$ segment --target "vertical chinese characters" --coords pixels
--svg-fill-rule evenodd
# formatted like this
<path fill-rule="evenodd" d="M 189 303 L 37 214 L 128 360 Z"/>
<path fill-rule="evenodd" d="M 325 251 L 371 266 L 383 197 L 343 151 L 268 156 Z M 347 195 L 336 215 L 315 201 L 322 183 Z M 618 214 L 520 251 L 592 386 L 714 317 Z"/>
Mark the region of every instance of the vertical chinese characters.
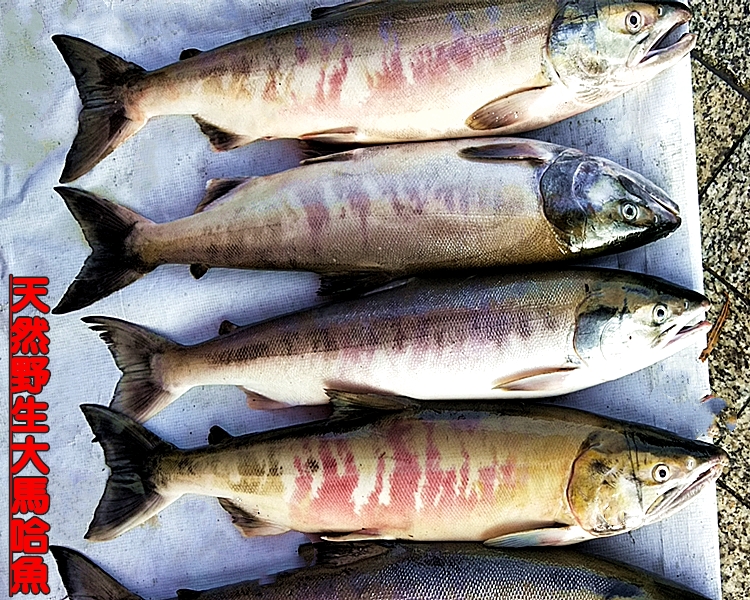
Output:
<path fill-rule="evenodd" d="M 47 293 L 48 277 L 15 277 L 11 275 L 9 280 L 10 330 L 9 390 L 10 414 L 10 461 L 9 470 L 10 518 L 9 555 L 10 565 L 9 594 L 49 594 L 48 569 L 42 557 L 48 550 L 48 534 L 50 527 L 41 517 L 49 511 L 50 501 L 47 489 L 49 469 L 42 455 L 50 449 L 43 436 L 49 432 L 47 421 L 48 403 L 38 400 L 38 396 L 50 379 L 49 360 L 49 324 L 46 318 L 31 313 L 35 312 L 48 313 L 50 308 L 42 299 Z"/>

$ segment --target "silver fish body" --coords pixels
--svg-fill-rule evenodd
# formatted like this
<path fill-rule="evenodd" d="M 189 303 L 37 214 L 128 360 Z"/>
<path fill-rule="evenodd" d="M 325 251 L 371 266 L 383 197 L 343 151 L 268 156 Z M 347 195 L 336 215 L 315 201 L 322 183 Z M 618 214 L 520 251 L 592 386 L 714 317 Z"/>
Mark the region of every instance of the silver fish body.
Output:
<path fill-rule="evenodd" d="M 219 195 L 195 215 L 160 225 L 85 191 L 57 187 L 84 232 L 94 251 L 54 312 L 63 313 L 78 309 L 132 281 L 161 264 L 174 263 L 212 267 L 309 270 L 325 275 L 321 289 L 327 293 L 360 281 L 391 279 L 427 270 L 500 266 L 545 262 L 623 250 L 665 236 L 680 224 L 679 208 L 662 190 L 641 176 L 610 161 L 556 145 L 530 140 L 503 138 L 492 140 L 458 140 L 365 148 L 325 157 L 288 171 L 247 180 L 213 181 L 208 198 Z M 118 236 L 112 222 L 121 224 Z"/>
<path fill-rule="evenodd" d="M 653 49 L 668 32 L 691 17 L 689 10 L 670 3 L 533 0 L 478 0 L 463 2 L 432 0 L 428 1 L 356 2 L 313 12 L 313 20 L 250 37 L 207 52 L 190 52 L 186 59 L 150 73 L 84 41 L 62 35 L 53 38 L 76 79 L 83 104 L 78 131 L 60 181 L 67 182 L 79 177 L 156 115 L 175 114 L 194 115 L 216 149 L 227 150 L 260 138 L 290 138 L 339 143 L 373 143 L 461 137 L 483 134 L 507 135 L 540 127 L 591 108 L 656 75 L 688 54 L 696 39 L 689 33 L 668 48 Z"/>
<path fill-rule="evenodd" d="M 638 598 L 642 600 L 708 600 L 698 594 L 638 569 L 567 550 L 552 549 L 534 550 L 494 550 L 472 544 L 343 543 L 300 547 L 300 554 L 313 564 L 302 569 L 278 574 L 273 582 L 262 584 L 255 580 L 201 592 L 193 597 L 197 600 L 279 600 L 289 598 L 304 600 L 360 600 L 373 597 L 389 600 L 416 598 L 423 600 L 447 600 L 457 598 L 468 600 L 561 600 L 610 600 L 614 598 Z M 137 598 L 79 552 L 52 545 L 51 551 L 58 565 L 58 570 L 71 600 L 89 600 L 104 586 L 119 592 L 118 598 Z M 178 599 L 188 596 L 185 590 Z"/>
<path fill-rule="evenodd" d="M 334 412 L 328 420 L 235 437 L 218 428 L 211 429 L 208 446 L 187 450 L 176 449 L 124 415 L 94 404 L 81 406 L 112 472 L 85 537 L 101 541 L 119 536 L 153 516 L 186 493 L 216 497 L 245 536 L 276 535 L 290 530 L 324 534 L 326 539 L 341 541 L 400 539 L 415 541 L 479 541 L 498 546 L 561 545 L 624 533 L 662 519 L 681 509 L 721 473 L 728 460 L 723 450 L 706 442 L 687 440 L 663 430 L 610 419 L 577 410 L 556 406 L 421 402 L 398 397 L 330 391 Z"/>
<path fill-rule="evenodd" d="M 327 403 L 325 388 L 377 391 L 425 399 L 468 398 L 533 398 L 562 394 L 623 376 L 654 363 L 691 343 L 708 324 L 701 320 L 709 302 L 700 294 L 641 274 L 595 269 L 572 269 L 557 271 L 411 279 L 380 292 L 248 326 L 194 346 L 180 346 L 138 326 L 108 317 L 84 317 L 103 337 L 123 373 L 111 406 L 141 421 L 146 420 L 195 385 L 226 384 L 242 386 L 254 406 Z"/>

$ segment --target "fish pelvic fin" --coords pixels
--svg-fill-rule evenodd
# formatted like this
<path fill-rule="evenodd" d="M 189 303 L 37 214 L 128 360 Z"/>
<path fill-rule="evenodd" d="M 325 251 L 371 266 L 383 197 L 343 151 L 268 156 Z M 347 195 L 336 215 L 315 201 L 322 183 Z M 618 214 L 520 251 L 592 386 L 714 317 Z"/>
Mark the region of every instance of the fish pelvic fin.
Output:
<path fill-rule="evenodd" d="M 142 598 L 128 590 L 112 577 L 82 554 L 74 550 L 63 547 L 51 545 L 49 549 L 55 559 L 60 576 L 70 600 L 142 600 Z"/>
<path fill-rule="evenodd" d="M 154 269 L 156 265 L 148 265 L 129 249 L 128 242 L 131 233 L 137 223 L 152 223 L 149 220 L 126 208 L 113 203 L 89 192 L 72 188 L 59 186 L 54 189 L 64 200 L 68 208 L 80 226 L 92 250 L 76 278 L 71 284 L 58 304 L 52 311 L 55 314 L 63 314 L 83 308 L 127 286 Z"/>
<path fill-rule="evenodd" d="M 516 548 L 534 546 L 556 546 L 569 545 L 589 540 L 594 537 L 580 526 L 574 525 L 567 526 L 562 525 L 503 535 L 484 541 L 484 545 L 491 547 L 506 548 Z"/>
<path fill-rule="evenodd" d="M 136 133 L 146 122 L 146 118 L 135 118 L 128 109 L 125 91 L 130 84 L 142 78 L 146 72 L 142 67 L 122 59 L 84 40 L 65 35 L 56 35 L 52 38 L 73 76 L 83 105 L 79 117 L 78 131 L 67 157 L 60 181 L 66 183 L 76 179 L 86 173 L 128 138 Z"/>
<path fill-rule="evenodd" d="M 177 351 L 181 346 L 140 326 L 110 317 L 94 316 L 81 319 L 86 323 L 105 341 L 118 367 L 122 372 L 122 376 L 117 385 L 110 407 L 123 413 L 138 422 L 143 422 L 151 418 L 175 400 L 182 393 L 174 393 L 163 386 L 159 357 L 165 353 Z"/>
<path fill-rule="evenodd" d="M 107 465 L 110 469 L 110 476 L 85 538 L 94 541 L 110 540 L 143 523 L 180 497 L 162 492 L 153 479 L 161 456 L 178 452 L 177 448 L 150 432 L 127 416 L 100 405 L 84 404 L 81 409 L 95 436 L 95 440 L 101 444 Z"/>

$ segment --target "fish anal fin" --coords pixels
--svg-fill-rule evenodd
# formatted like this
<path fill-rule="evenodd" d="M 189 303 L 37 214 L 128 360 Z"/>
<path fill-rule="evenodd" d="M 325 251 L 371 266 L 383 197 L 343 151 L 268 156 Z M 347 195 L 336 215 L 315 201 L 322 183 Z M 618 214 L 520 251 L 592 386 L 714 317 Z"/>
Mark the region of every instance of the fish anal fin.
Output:
<path fill-rule="evenodd" d="M 524 140 L 518 139 L 483 145 L 463 148 L 459 152 L 460 157 L 471 160 L 492 161 L 505 161 L 509 160 L 541 162 L 545 163 L 556 157 L 546 146 L 532 140 Z"/>
<path fill-rule="evenodd" d="M 289 408 L 291 405 L 275 400 L 261 394 L 240 386 L 238 386 L 246 395 L 248 407 L 254 410 L 277 410 Z"/>
<path fill-rule="evenodd" d="M 568 526 L 560 525 L 504 535 L 489 539 L 484 542 L 485 546 L 504 548 L 516 548 L 532 546 L 555 546 L 568 545 L 592 539 L 594 537 L 579 526 Z"/>
<path fill-rule="evenodd" d="M 343 144 L 356 142 L 355 138 L 358 130 L 354 127 L 341 127 L 307 133 L 299 136 L 299 140 L 308 141 L 323 142 L 333 144 Z"/>
<path fill-rule="evenodd" d="M 206 186 L 206 190 L 204 196 L 194 210 L 194 214 L 202 212 L 222 204 L 218 200 L 240 185 L 253 178 L 217 178 L 209 180 Z"/>
<path fill-rule="evenodd" d="M 473 113 L 466 121 L 466 125 L 470 128 L 477 131 L 487 131 L 508 128 L 526 121 L 534 121 L 542 112 L 536 105 L 553 99 L 557 105 L 561 102 L 559 98 L 550 98 L 550 94 L 555 94 L 551 85 L 542 86 L 520 91 L 504 97 L 496 99 L 486 104 Z"/>
<path fill-rule="evenodd" d="M 197 280 L 203 277 L 207 273 L 210 268 L 209 265 L 201 264 L 191 264 L 189 270 L 192 277 Z"/>
<path fill-rule="evenodd" d="M 578 367 L 574 365 L 544 369 L 540 369 L 519 374 L 516 376 L 499 381 L 493 387 L 493 389 L 511 392 L 550 392 L 554 391 L 564 384 L 567 378 L 578 370 Z"/>
<path fill-rule="evenodd" d="M 346 542 L 359 542 L 381 540 L 394 540 L 397 538 L 392 535 L 384 535 L 376 530 L 368 529 L 365 529 L 355 532 L 339 534 L 334 533 L 322 535 L 321 537 L 324 541 L 337 543 Z"/>
<path fill-rule="evenodd" d="M 371 410 L 391 412 L 416 408 L 421 405 L 418 401 L 408 397 L 376 393 L 344 391 L 345 390 L 326 389 L 325 392 L 333 407 L 333 413 L 331 418 L 338 418 L 361 411 Z"/>
<path fill-rule="evenodd" d="M 202 132 L 208 137 L 213 149 L 217 151 L 226 151 L 246 145 L 255 139 L 230 132 L 208 122 L 197 115 L 193 115 L 194 119 L 199 126 Z"/>
<path fill-rule="evenodd" d="M 255 517 L 247 512 L 229 499 L 225 498 L 218 498 L 219 503 L 224 510 L 230 514 L 233 523 L 244 537 L 252 537 L 278 535 L 288 532 L 289 528 L 271 523 Z"/>
<path fill-rule="evenodd" d="M 179 60 L 182 61 L 193 57 L 203 53 L 203 51 L 195 48 L 189 48 L 182 51 L 179 56 Z"/>
<path fill-rule="evenodd" d="M 210 430 L 207 440 L 209 445 L 216 445 L 229 440 L 234 439 L 235 436 L 233 436 L 221 427 L 219 426 L 213 426 Z"/>

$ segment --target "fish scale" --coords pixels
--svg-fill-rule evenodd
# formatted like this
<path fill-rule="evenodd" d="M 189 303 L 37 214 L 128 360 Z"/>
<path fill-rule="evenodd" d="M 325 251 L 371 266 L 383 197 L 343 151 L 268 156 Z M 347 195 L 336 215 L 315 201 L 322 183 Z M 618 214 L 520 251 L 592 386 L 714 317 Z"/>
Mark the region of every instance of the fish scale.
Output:
<path fill-rule="evenodd" d="M 722 450 L 704 442 L 693 442 L 653 428 L 616 421 L 567 408 L 540 405 L 498 406 L 475 404 L 420 403 L 407 398 L 330 391 L 335 411 L 329 420 L 238 437 L 212 430 L 208 446 L 184 451 L 167 444 L 124 415 L 92 404 L 82 407 L 112 472 L 86 537 L 95 540 L 110 539 L 141 523 L 188 492 L 218 498 L 244 536 L 269 535 L 295 530 L 341 540 L 386 539 L 477 541 L 509 545 L 564 544 L 626 532 L 670 515 L 718 476 L 728 459 Z"/>

